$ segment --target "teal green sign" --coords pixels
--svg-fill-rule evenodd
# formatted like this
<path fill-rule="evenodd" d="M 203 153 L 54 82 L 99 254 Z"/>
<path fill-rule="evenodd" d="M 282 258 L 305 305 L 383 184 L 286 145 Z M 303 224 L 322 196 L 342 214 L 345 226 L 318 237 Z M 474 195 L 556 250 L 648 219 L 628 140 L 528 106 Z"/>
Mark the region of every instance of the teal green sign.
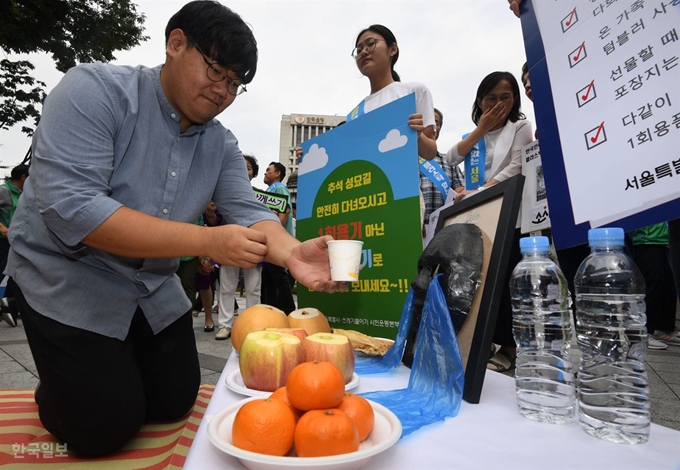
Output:
<path fill-rule="evenodd" d="M 333 327 L 357 330 L 373 336 L 392 338 L 396 335 L 401 311 L 411 282 L 417 273 L 417 261 L 422 252 L 417 145 L 417 134 L 407 124 L 409 114 L 415 113 L 415 98 L 409 95 L 302 144 L 304 153 L 298 172 L 297 224 L 296 233 L 299 239 L 304 240 L 327 234 L 337 239 L 363 240 L 362 267 L 358 281 L 350 283 L 348 292 L 331 294 L 310 291 L 302 286 L 298 288 L 299 307 L 315 307 L 324 313 Z"/>

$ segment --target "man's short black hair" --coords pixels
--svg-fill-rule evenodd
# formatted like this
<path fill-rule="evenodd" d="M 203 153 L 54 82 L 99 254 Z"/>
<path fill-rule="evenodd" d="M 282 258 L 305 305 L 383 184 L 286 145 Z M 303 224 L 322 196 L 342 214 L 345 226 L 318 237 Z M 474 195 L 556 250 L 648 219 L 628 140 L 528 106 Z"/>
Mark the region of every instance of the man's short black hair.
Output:
<path fill-rule="evenodd" d="M 279 177 L 279 181 L 283 181 L 286 175 L 286 167 L 282 164 L 279 162 L 271 162 L 269 166 L 273 165 L 276 171 L 280 173 Z"/>
<path fill-rule="evenodd" d="M 258 56 L 257 43 L 249 26 L 244 22 L 240 16 L 225 6 L 213 0 L 199 0 L 188 3 L 169 19 L 165 32 L 166 45 L 172 30 L 181 29 L 193 46 L 196 46 L 221 66 L 234 72 L 244 84 L 250 83 L 256 73 Z"/>
<path fill-rule="evenodd" d="M 20 164 L 12 169 L 11 172 L 11 179 L 14 180 L 20 180 L 22 176 L 29 176 L 29 166 L 28 166 L 24 164 Z"/>

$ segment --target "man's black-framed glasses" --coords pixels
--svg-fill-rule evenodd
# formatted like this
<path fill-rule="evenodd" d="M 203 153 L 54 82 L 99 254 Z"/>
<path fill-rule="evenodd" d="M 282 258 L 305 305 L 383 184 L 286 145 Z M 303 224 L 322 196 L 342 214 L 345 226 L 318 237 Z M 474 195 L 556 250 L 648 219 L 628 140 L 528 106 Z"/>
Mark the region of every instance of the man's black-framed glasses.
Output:
<path fill-rule="evenodd" d="M 359 44 L 352 50 L 351 55 L 355 60 L 362 54 L 364 50 L 369 53 L 375 49 L 377 43 L 383 39 L 379 39 L 370 38 L 363 44 Z"/>
<path fill-rule="evenodd" d="M 224 72 L 214 66 L 219 64 L 216 62 L 210 62 L 207 57 L 195 43 L 194 46 L 201 55 L 204 61 L 207 65 L 206 74 L 209 79 L 214 82 L 218 82 L 226 80 L 227 84 L 227 89 L 230 94 L 234 96 L 237 96 L 247 91 L 245 84 L 238 84 Z"/>

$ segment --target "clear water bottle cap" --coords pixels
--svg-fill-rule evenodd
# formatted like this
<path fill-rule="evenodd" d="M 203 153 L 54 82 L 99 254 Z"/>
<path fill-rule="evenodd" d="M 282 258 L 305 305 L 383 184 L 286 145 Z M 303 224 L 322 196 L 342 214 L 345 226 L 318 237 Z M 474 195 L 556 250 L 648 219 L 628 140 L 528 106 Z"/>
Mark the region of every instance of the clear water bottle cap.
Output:
<path fill-rule="evenodd" d="M 520 239 L 520 249 L 521 253 L 548 252 L 550 246 L 548 237 L 542 236 L 536 236 L 534 237 L 525 237 Z"/>
<path fill-rule="evenodd" d="M 590 229 L 588 233 L 588 239 L 590 247 L 599 247 L 624 246 L 624 231 L 622 228 L 610 227 L 602 228 Z"/>

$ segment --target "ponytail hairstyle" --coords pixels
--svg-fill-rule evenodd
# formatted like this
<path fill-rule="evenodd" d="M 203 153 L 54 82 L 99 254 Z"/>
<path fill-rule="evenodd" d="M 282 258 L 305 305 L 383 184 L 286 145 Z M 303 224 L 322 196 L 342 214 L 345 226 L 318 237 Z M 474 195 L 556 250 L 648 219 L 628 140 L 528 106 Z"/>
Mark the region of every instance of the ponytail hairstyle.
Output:
<path fill-rule="evenodd" d="M 385 41 L 388 48 L 397 43 L 395 36 L 387 27 L 378 24 L 374 24 L 361 31 L 357 36 L 355 42 L 355 46 L 357 46 L 360 38 L 363 34 L 369 31 L 373 32 L 381 36 Z M 397 52 L 392 56 L 391 63 L 391 71 L 392 79 L 397 82 L 400 82 L 400 77 L 394 69 L 394 66 L 398 59 L 399 55 L 399 50 L 397 46 Z"/>

